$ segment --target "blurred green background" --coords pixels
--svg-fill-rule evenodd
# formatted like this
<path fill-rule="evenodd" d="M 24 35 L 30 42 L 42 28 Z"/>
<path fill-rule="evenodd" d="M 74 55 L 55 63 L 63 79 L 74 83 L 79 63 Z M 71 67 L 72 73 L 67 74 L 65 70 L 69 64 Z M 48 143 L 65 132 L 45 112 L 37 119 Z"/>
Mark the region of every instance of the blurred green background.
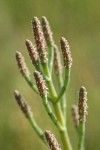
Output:
<path fill-rule="evenodd" d="M 46 150 L 47 149 L 38 138 L 32 129 L 22 113 L 19 109 L 14 99 L 13 92 L 16 89 L 20 91 L 24 96 L 32 107 L 36 119 L 43 129 L 43 130 L 48 129 L 55 133 L 58 137 L 57 130 L 49 119 L 43 108 L 42 103 L 39 98 L 30 88 L 20 74 L 17 67 L 15 59 L 15 53 L 18 49 L 22 52 L 26 59 L 29 67 L 32 72 L 34 70 L 26 50 L 25 43 L 26 38 L 33 40 L 33 36 L 31 24 L 31 21 L 34 16 L 41 18 L 43 15 L 47 17 L 50 23 L 54 36 L 55 41 L 59 46 L 59 41 L 61 36 L 65 36 L 68 40 L 71 48 L 73 59 L 73 63 L 70 86 L 68 90 L 68 122 L 69 132 L 74 149 L 75 149 L 77 142 L 77 137 L 73 125 L 70 108 L 73 103 L 77 103 L 78 98 L 78 90 L 82 84 L 83 85 L 86 86 L 88 91 L 88 107 L 89 105 L 88 113 L 89 113 L 86 124 L 86 150 L 100 150 L 100 83 L 100 19 L 100 1 L 96 0 L 95 1 L 91 0 L 30 0 L 0 0 L 0 150 L 38 150 L 36 149 Z"/>

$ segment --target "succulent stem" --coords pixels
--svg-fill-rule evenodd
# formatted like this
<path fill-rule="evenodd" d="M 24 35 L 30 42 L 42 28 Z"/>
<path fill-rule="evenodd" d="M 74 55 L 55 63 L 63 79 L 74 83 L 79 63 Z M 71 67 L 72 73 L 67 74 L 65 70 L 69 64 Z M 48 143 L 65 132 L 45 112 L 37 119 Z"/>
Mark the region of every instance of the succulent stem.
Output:
<path fill-rule="evenodd" d="M 64 129 L 63 125 L 61 124 L 53 112 L 48 102 L 47 97 L 43 97 L 43 99 L 42 97 L 43 103 L 48 114 L 51 119 L 57 127 L 59 130 L 59 131 L 63 131 Z"/>
<path fill-rule="evenodd" d="M 15 91 L 14 94 L 16 100 L 20 108 L 30 123 L 32 127 L 37 134 L 44 143 L 46 144 L 46 143 L 43 131 L 42 130 L 39 126 L 35 120 L 33 116 L 33 114 L 30 107 L 26 102 L 24 98 L 22 97 L 18 91 Z"/>
<path fill-rule="evenodd" d="M 62 69 L 62 66 L 60 57 L 60 53 L 57 46 L 55 44 L 54 47 L 54 67 L 57 80 L 58 85 L 60 88 L 60 90 L 63 85 Z M 65 123 L 67 118 L 66 113 L 67 109 L 66 100 L 66 95 L 65 92 L 60 101 L 61 103 L 62 110 L 64 115 L 65 121 Z"/>
<path fill-rule="evenodd" d="M 42 130 L 38 125 L 34 118 L 32 117 L 27 119 L 29 120 L 29 121 L 32 127 L 39 137 L 43 142 L 45 145 L 46 143 L 43 131 Z"/>
<path fill-rule="evenodd" d="M 84 150 L 84 146 L 85 132 L 85 123 L 80 122 L 79 124 L 78 131 L 78 149 L 76 150 Z"/>
<path fill-rule="evenodd" d="M 37 92 L 35 93 L 39 94 L 36 86 L 32 81 L 30 77 L 31 76 L 26 76 L 25 79 L 30 87 L 35 91 L 33 92 Z"/>
<path fill-rule="evenodd" d="M 49 52 L 49 57 L 48 64 L 51 75 L 52 73 L 53 66 L 54 54 L 54 47 L 50 45 L 48 46 Z"/>
<path fill-rule="evenodd" d="M 60 131 L 61 138 L 63 145 L 64 150 L 72 150 L 72 148 L 71 143 L 70 143 L 68 134 L 67 129 L 65 131 L 61 132 Z"/>
<path fill-rule="evenodd" d="M 62 131 L 60 131 L 60 133 L 63 145 L 64 149 L 65 150 L 72 150 L 72 149 L 69 138 L 67 131 L 67 129 L 65 123 L 64 117 L 62 113 L 60 103 L 58 102 L 59 103 L 54 103 L 53 107 L 54 106 L 55 113 L 57 117 L 57 118 L 62 125 L 64 126 L 64 130 Z"/>
<path fill-rule="evenodd" d="M 59 94 L 58 95 L 57 100 L 56 98 L 56 102 L 57 102 L 61 99 L 67 88 L 69 84 L 70 78 L 70 73 L 71 69 L 69 68 L 65 68 L 65 77 L 64 82 Z"/>

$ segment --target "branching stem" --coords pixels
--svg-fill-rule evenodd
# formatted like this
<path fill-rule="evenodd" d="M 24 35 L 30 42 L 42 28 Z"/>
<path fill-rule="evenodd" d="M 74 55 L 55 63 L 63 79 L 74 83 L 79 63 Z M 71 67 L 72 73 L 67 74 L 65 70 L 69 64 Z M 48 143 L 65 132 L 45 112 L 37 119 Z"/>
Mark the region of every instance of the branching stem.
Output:
<path fill-rule="evenodd" d="M 61 131 L 65 130 L 63 129 L 63 125 L 59 122 L 52 110 L 47 99 L 47 97 L 43 97 L 43 99 L 42 97 L 43 103 L 47 112 L 51 119 L 60 131 Z"/>

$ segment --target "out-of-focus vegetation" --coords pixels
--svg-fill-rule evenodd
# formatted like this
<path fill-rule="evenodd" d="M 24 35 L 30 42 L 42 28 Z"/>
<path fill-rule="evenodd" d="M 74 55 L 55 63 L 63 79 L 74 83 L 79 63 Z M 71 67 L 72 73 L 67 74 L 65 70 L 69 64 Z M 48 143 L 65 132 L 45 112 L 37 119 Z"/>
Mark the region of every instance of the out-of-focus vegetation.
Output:
<path fill-rule="evenodd" d="M 100 107 L 100 74 L 100 49 L 100 2 L 98 1 L 86 0 L 82 1 L 78 0 L 52 0 L 48 1 L 44 0 L 0 0 L 0 150 L 34 150 L 40 149 L 45 150 L 47 149 L 41 142 L 37 137 L 35 133 L 31 128 L 29 124 L 22 113 L 19 109 L 14 99 L 13 92 L 16 89 L 18 89 L 31 105 L 33 109 L 34 114 L 39 124 L 41 124 L 42 128 L 51 130 L 56 134 L 56 130 L 43 109 L 42 103 L 39 98 L 27 85 L 26 83 L 19 73 L 17 67 L 15 59 L 15 51 L 20 49 L 26 58 L 29 67 L 32 72 L 34 70 L 29 59 L 24 43 L 26 38 L 33 40 L 33 34 L 32 32 L 31 21 L 34 15 L 40 18 L 44 15 L 48 18 L 49 21 L 54 34 L 54 38 L 57 44 L 59 44 L 59 40 L 61 36 L 65 36 L 68 40 L 71 48 L 73 58 L 73 62 L 70 86 L 68 92 L 68 119 L 69 133 L 71 136 L 71 140 L 75 148 L 77 140 L 72 122 L 71 114 L 70 109 L 72 104 L 77 102 L 78 90 L 82 84 L 87 87 L 88 93 L 88 102 L 89 110 L 88 108 L 89 115 L 87 119 L 86 132 L 86 150 L 100 150 L 100 141 L 99 143 L 100 135 L 100 111 L 99 113 Z"/>

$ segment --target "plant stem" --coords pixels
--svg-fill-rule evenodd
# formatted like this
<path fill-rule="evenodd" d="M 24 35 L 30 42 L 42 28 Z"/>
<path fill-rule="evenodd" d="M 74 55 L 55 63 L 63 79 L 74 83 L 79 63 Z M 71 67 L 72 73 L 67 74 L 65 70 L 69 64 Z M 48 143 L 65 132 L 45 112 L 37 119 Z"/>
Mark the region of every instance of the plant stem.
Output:
<path fill-rule="evenodd" d="M 61 132 L 60 133 L 63 145 L 64 149 L 65 150 L 72 150 L 72 147 L 70 143 L 68 134 L 67 129 L 65 131 Z"/>
<path fill-rule="evenodd" d="M 58 99 L 62 99 L 61 98 L 65 92 L 68 86 L 70 79 L 70 73 L 71 69 L 69 68 L 65 68 L 65 77 L 63 85 L 59 94 L 57 98 L 56 102 L 60 100 Z"/>
<path fill-rule="evenodd" d="M 66 102 L 67 104 L 66 99 L 66 95 L 65 92 L 61 99 L 61 105 L 64 116 L 65 122 L 66 123 L 67 116 L 66 115 L 67 111 L 66 113 L 67 109 L 67 105 Z M 58 82 L 58 86 L 62 87 L 63 83 L 62 74 L 57 74 L 57 77 L 56 75 Z"/>
<path fill-rule="evenodd" d="M 54 103 L 54 107 L 55 113 L 59 121 L 64 127 L 65 130 L 61 131 L 60 132 L 61 137 L 64 148 L 64 150 L 72 150 L 72 149 L 69 138 L 67 131 L 67 130 L 64 119 L 61 109 L 60 103 Z"/>
<path fill-rule="evenodd" d="M 63 141 L 63 143 L 65 150 L 72 150 L 71 145 L 69 140 L 69 136 L 68 136 L 66 127 L 65 122 L 61 108 L 60 104 L 58 101 L 57 103 L 53 103 L 55 113 L 58 120 L 63 127 L 65 129 L 61 131 L 62 130 L 59 130 Z M 43 64 L 43 71 L 44 69 L 46 74 L 44 75 L 48 75 L 49 78 L 50 76 L 50 81 L 46 81 L 49 89 L 50 94 L 53 100 L 52 102 L 56 102 L 55 101 L 57 98 L 57 94 L 55 90 L 54 86 L 52 82 L 50 73 L 47 65 L 44 66 Z M 67 83 L 68 84 L 70 72 L 70 70 L 66 68 L 65 77 L 65 81 L 64 84 L 65 82 L 64 86 L 66 90 Z M 61 96 L 64 94 L 65 90 L 63 91 Z"/>
<path fill-rule="evenodd" d="M 59 101 L 58 103 L 55 103 L 53 104 L 55 112 L 56 115 L 59 120 L 60 123 L 64 126 L 65 126 L 65 123 L 63 115 Z"/>
<path fill-rule="evenodd" d="M 56 97 L 57 99 L 57 94 L 52 81 L 53 80 L 49 81 L 46 82 L 48 86 L 50 95 L 52 97 L 52 101 L 55 102 Z"/>
<path fill-rule="evenodd" d="M 32 64 L 34 65 L 36 70 L 40 72 L 42 72 L 41 64 L 39 63 L 34 62 L 34 60 L 32 60 Z"/>
<path fill-rule="evenodd" d="M 25 79 L 31 88 L 38 94 L 39 94 L 36 86 L 32 81 L 30 76 L 25 76 Z"/>
<path fill-rule="evenodd" d="M 54 49 L 52 45 L 48 45 L 49 53 L 49 60 L 48 64 L 51 75 L 52 73 L 53 64 L 54 54 Z"/>
<path fill-rule="evenodd" d="M 28 119 L 32 127 L 35 131 L 42 141 L 46 144 L 46 142 L 44 134 L 42 130 L 38 125 L 33 117 L 32 117 L 28 118 Z"/>
<path fill-rule="evenodd" d="M 48 79 L 49 77 L 49 81 L 51 77 L 50 74 L 49 70 L 48 65 L 49 64 L 45 63 L 43 64 L 42 65 L 44 73 L 45 77 L 46 75 Z"/>
<path fill-rule="evenodd" d="M 84 145 L 85 131 L 85 123 L 84 122 L 80 122 L 79 124 L 78 133 L 78 150 L 84 150 Z"/>
<path fill-rule="evenodd" d="M 43 99 L 42 97 L 43 103 L 47 112 L 51 119 L 60 131 L 64 130 L 63 129 L 63 125 L 60 123 L 55 115 L 52 110 L 47 99 L 47 97 L 43 97 Z"/>

